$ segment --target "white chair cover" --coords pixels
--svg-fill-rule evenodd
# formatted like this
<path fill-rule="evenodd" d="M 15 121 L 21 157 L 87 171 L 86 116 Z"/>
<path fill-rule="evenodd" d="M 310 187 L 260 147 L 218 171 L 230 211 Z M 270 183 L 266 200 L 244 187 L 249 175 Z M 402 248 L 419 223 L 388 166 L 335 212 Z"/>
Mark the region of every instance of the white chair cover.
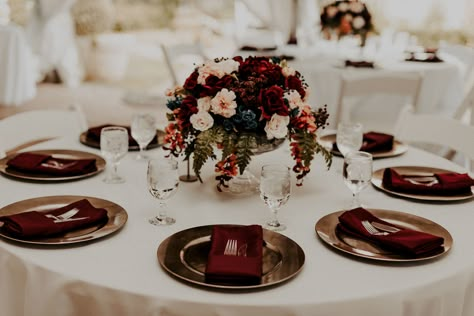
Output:
<path fill-rule="evenodd" d="M 34 58 L 26 40 L 25 34 L 21 28 L 12 24 L 7 25 L 0 25 L 0 105 L 7 106 L 18 106 L 31 99 L 36 95 L 36 80 L 37 76 Z"/>

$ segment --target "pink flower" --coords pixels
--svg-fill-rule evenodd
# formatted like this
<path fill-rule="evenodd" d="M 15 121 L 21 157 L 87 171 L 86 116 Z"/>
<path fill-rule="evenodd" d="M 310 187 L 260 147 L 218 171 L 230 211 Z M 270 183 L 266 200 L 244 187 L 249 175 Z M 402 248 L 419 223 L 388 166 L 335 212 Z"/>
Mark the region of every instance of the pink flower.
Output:
<path fill-rule="evenodd" d="M 237 103 L 235 102 L 236 96 L 234 92 L 224 88 L 217 93 L 215 97 L 211 99 L 211 111 L 216 114 L 218 114 L 224 117 L 229 118 L 236 114 Z"/>
<path fill-rule="evenodd" d="M 199 111 L 204 111 L 208 112 L 210 110 L 211 106 L 211 98 L 209 97 L 202 97 L 204 98 L 199 98 L 197 101 L 197 106 Z"/>
<path fill-rule="evenodd" d="M 299 93 L 295 90 L 290 90 L 289 92 L 285 92 L 284 97 L 288 102 L 290 109 L 301 108 L 304 106 L 304 103 Z"/>
<path fill-rule="evenodd" d="M 194 114 L 190 117 L 190 121 L 192 125 L 193 128 L 200 131 L 204 131 L 207 130 L 213 126 L 214 122 L 214 120 L 212 116 L 207 112 L 203 111 L 199 111 L 198 113 Z"/>

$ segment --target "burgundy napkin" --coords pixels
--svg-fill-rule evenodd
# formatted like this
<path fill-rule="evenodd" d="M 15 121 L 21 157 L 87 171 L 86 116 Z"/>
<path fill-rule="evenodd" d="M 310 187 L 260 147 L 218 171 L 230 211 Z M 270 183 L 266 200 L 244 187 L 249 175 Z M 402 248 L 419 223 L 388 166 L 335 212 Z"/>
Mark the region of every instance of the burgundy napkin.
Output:
<path fill-rule="evenodd" d="M 258 47 L 245 45 L 240 48 L 240 50 L 245 51 L 272 51 L 277 49 L 277 47 L 276 46 L 268 47 Z"/>
<path fill-rule="evenodd" d="M 369 133 L 364 133 L 363 138 L 363 144 L 360 150 L 362 151 L 369 152 L 388 151 L 392 150 L 394 142 L 394 136 L 388 134 L 377 132 L 367 132 Z"/>
<path fill-rule="evenodd" d="M 444 242 L 443 238 L 428 233 L 402 228 L 382 220 L 372 214 L 363 208 L 355 208 L 340 215 L 339 220 L 338 229 L 345 233 L 374 243 L 380 246 L 397 253 L 406 254 L 417 256 L 422 255 L 436 251 L 440 249 Z M 399 228 L 400 231 L 386 235 L 371 235 L 363 226 L 361 222 L 365 220 L 371 222 L 375 222 Z"/>
<path fill-rule="evenodd" d="M 100 137 L 102 128 L 113 126 L 118 126 L 123 127 L 127 129 L 128 133 L 129 146 L 138 146 L 138 144 L 132 136 L 131 133 L 131 129 L 129 126 L 125 126 L 108 124 L 104 124 L 96 127 L 89 128 L 87 132 L 86 137 L 90 139 L 100 143 Z M 158 141 L 156 134 L 155 136 L 151 141 L 149 144 L 156 144 Z"/>
<path fill-rule="evenodd" d="M 474 180 L 466 173 L 463 174 L 451 172 L 447 173 L 438 173 L 433 176 L 439 181 L 434 184 L 419 184 L 413 183 L 406 179 L 411 179 L 416 181 L 417 177 L 412 177 L 404 176 L 400 174 L 392 168 L 387 168 L 384 170 L 382 182 L 385 187 L 394 191 L 417 194 L 440 195 L 446 196 L 462 194 L 467 194 L 471 192 L 471 186 L 474 186 Z"/>
<path fill-rule="evenodd" d="M 55 158 L 50 155 L 46 155 L 28 152 L 24 152 L 17 155 L 7 162 L 8 167 L 21 171 L 33 173 L 37 173 L 58 176 L 71 176 L 85 174 L 97 170 L 95 159 L 65 159 Z"/>
<path fill-rule="evenodd" d="M 406 58 L 405 61 L 422 62 L 432 63 L 436 63 L 443 62 L 443 60 L 439 58 L 437 54 L 435 53 L 425 52 L 427 53 L 427 57 L 422 59 L 417 57 L 416 56 L 413 52 L 412 54 L 411 52 L 410 57 Z"/>
<path fill-rule="evenodd" d="M 83 199 L 60 208 L 45 212 L 32 211 L 6 216 L 0 217 L 0 221 L 4 222 L 2 230 L 11 235 L 28 239 L 45 237 L 64 233 L 99 223 L 107 220 L 107 212 L 105 209 L 93 207 L 87 199 Z M 67 221 L 55 223 L 55 219 L 45 216 L 48 214 L 56 216 L 63 214 L 72 209 L 80 210 Z M 75 218 L 78 220 L 70 220 Z"/>
<path fill-rule="evenodd" d="M 217 225 L 213 227 L 211 238 L 211 248 L 208 257 L 205 274 L 206 280 L 213 282 L 224 283 L 232 283 L 242 285 L 260 284 L 262 272 L 262 263 L 263 231 L 260 225 L 241 226 L 225 225 Z M 224 255 L 224 250 L 229 239 L 233 239 L 237 240 L 238 255 Z"/>
<path fill-rule="evenodd" d="M 394 136 L 388 134 L 376 132 L 369 132 L 363 134 L 363 144 L 360 150 L 371 153 L 374 152 L 388 151 L 392 150 L 394 142 Z M 333 144 L 333 150 L 339 151 L 337 147 L 337 143 L 335 141 Z"/>
<path fill-rule="evenodd" d="M 363 61 L 357 61 L 345 60 L 345 66 L 347 67 L 364 68 L 374 68 L 374 64 L 373 62 Z"/>

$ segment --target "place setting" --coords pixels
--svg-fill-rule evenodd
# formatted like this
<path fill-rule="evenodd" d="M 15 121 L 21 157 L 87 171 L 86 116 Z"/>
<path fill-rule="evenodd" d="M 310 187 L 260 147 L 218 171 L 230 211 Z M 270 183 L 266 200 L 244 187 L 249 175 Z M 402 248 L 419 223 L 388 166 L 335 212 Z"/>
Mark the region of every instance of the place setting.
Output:
<path fill-rule="evenodd" d="M 352 192 L 353 196 L 351 204 L 345 209 L 330 213 L 320 218 L 315 225 L 315 229 L 318 236 L 325 244 L 347 254 L 379 261 L 396 262 L 403 262 L 422 261 L 438 257 L 448 252 L 452 247 L 453 239 L 449 232 L 440 225 L 430 220 L 402 210 L 392 210 L 364 207 L 359 200 L 359 193 L 370 185 L 373 176 L 372 163 L 373 159 L 369 153 L 358 151 L 348 152 L 344 158 L 343 175 L 344 182 Z"/>
<path fill-rule="evenodd" d="M 45 150 L 37 150 L 18 153 L 13 153 L 1 159 L 0 160 L 0 172 L 6 176 L 18 179 L 36 181 L 46 181 L 46 182 L 75 180 L 93 176 L 101 172 L 105 169 L 106 163 L 104 159 L 98 155 L 92 153 L 76 150 L 54 149 L 49 149 Z"/>
<path fill-rule="evenodd" d="M 251 225 L 219 224 L 194 227 L 174 233 L 159 244 L 157 251 L 158 260 L 162 268 L 171 275 L 187 283 L 213 289 L 244 290 L 265 288 L 279 284 L 290 279 L 300 272 L 304 264 L 305 258 L 304 252 L 298 244 L 278 231 L 286 229 L 285 225 L 279 221 L 277 215 L 278 211 L 288 200 L 290 196 L 290 169 L 283 165 L 264 165 L 262 169 L 262 179 L 260 183 L 261 198 L 271 211 L 273 217 L 264 225 L 255 224 Z M 166 210 L 166 201 L 174 195 L 178 187 L 177 163 L 173 160 L 161 159 L 154 159 L 149 162 L 147 179 L 150 193 L 160 201 L 160 207 L 158 216 L 151 218 L 148 223 L 158 226 L 174 224 L 177 220 L 168 216 Z"/>
<path fill-rule="evenodd" d="M 393 157 L 403 154 L 408 150 L 408 146 L 402 142 L 398 140 L 392 135 L 385 133 L 373 131 L 367 132 L 363 132 L 363 126 L 359 123 L 340 123 L 336 132 L 321 136 L 320 141 L 333 155 L 342 157 L 350 150 L 358 150 L 371 153 L 374 159 Z"/>
<path fill-rule="evenodd" d="M 164 142 L 165 132 L 156 128 L 156 122 L 154 118 L 151 114 L 136 114 L 133 118 L 130 126 L 126 126 L 109 124 L 105 124 L 98 126 L 92 127 L 80 134 L 80 142 L 85 145 L 94 148 L 99 149 L 101 145 L 101 135 L 102 129 L 110 127 L 121 127 L 127 130 L 128 134 L 128 141 L 129 151 L 139 151 L 141 155 L 137 155 L 137 159 L 143 159 L 141 158 L 144 154 L 144 151 L 160 147 Z"/>
<path fill-rule="evenodd" d="M 125 209 L 119 205 L 110 201 L 95 197 L 83 196 L 63 195 L 65 196 L 46 196 L 19 201 L 0 208 L 0 236 L 8 240 L 24 244 L 57 246 L 74 244 L 93 241 L 114 233 L 121 229 L 127 221 L 128 215 Z"/>

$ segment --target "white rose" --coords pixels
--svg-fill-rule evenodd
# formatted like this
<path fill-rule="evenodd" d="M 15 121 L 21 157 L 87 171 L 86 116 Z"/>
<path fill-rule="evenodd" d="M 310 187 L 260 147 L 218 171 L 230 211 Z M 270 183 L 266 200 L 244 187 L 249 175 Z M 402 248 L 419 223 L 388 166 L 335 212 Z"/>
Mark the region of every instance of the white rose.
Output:
<path fill-rule="evenodd" d="M 279 139 L 284 138 L 285 138 L 288 133 L 288 128 L 289 120 L 290 122 L 289 116 L 281 116 L 277 114 L 273 114 L 273 115 L 270 120 L 266 123 L 265 130 L 267 137 L 269 140 L 275 138 Z"/>
<path fill-rule="evenodd" d="M 214 122 L 213 118 L 208 112 L 202 111 L 197 112 L 199 113 L 194 114 L 190 117 L 190 121 L 194 129 L 201 131 L 203 131 L 207 130 L 213 126 Z"/>
<path fill-rule="evenodd" d="M 349 7 L 348 3 L 344 2 L 343 2 L 339 4 L 338 7 L 339 11 L 344 12 L 346 12 L 349 8 Z"/>
<path fill-rule="evenodd" d="M 355 30 L 356 29 L 360 29 L 366 25 L 364 18 L 360 16 L 358 16 L 353 19 L 352 24 Z"/>
<path fill-rule="evenodd" d="M 224 117 L 229 118 L 236 114 L 237 103 L 235 102 L 236 96 L 234 92 L 224 88 L 217 93 L 215 97 L 211 99 L 211 111 Z"/>
<path fill-rule="evenodd" d="M 204 111 L 208 112 L 210 110 L 211 106 L 211 98 L 209 97 L 202 97 L 204 98 L 199 98 L 197 101 L 197 106 L 199 111 Z"/>
<path fill-rule="evenodd" d="M 231 59 L 225 59 L 227 60 L 222 60 L 222 61 L 218 63 L 218 65 L 222 71 L 226 74 L 230 74 L 238 70 L 240 64 L 236 61 Z"/>
<path fill-rule="evenodd" d="M 350 5 L 350 10 L 355 13 L 360 13 L 364 10 L 364 6 L 363 3 L 359 2 L 351 2 Z"/>

